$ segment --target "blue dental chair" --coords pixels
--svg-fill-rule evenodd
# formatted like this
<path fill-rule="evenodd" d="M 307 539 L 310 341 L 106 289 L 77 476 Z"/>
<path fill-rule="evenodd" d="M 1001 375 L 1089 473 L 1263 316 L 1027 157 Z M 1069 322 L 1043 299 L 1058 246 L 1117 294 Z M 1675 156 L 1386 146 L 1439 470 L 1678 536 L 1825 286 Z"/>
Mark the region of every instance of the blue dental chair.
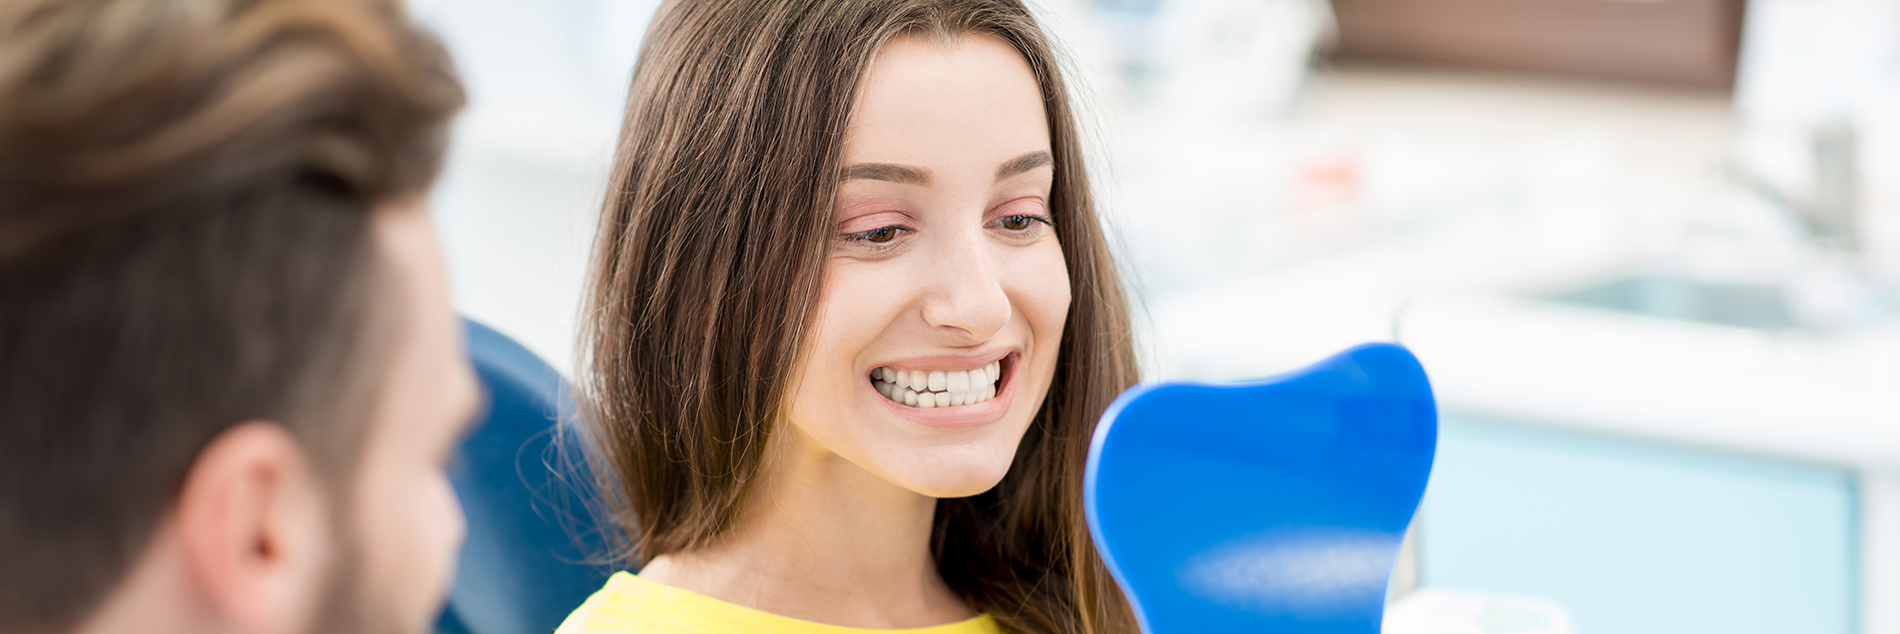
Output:
<path fill-rule="evenodd" d="M 575 447 L 555 444 L 573 442 L 572 436 L 554 433 L 573 410 L 572 391 L 559 374 L 526 348 L 491 328 L 465 319 L 470 356 L 488 397 L 488 408 L 463 445 L 448 473 L 466 512 L 468 529 L 453 590 L 437 625 L 437 634 L 541 634 L 552 632 L 567 615 L 603 584 L 614 568 L 594 561 L 604 552 L 593 510 L 599 507 Z"/>
<path fill-rule="evenodd" d="M 1117 398 L 1097 428 L 1085 472 L 1085 503 L 1090 529 L 1114 576 L 1129 596 L 1147 633 L 1262 632 L 1305 634 L 1378 634 L 1388 585 L 1403 536 L 1424 491 L 1437 440 L 1436 408 L 1423 368 L 1407 350 L 1394 345 L 1372 344 L 1352 349 L 1304 370 L 1256 382 L 1236 385 L 1166 384 L 1137 386 Z"/>

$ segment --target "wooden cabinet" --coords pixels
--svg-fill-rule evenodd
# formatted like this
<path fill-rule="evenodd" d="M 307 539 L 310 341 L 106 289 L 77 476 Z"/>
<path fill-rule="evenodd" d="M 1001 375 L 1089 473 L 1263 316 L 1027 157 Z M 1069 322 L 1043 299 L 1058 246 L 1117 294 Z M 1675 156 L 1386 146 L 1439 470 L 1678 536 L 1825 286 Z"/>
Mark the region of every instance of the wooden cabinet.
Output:
<path fill-rule="evenodd" d="M 1733 86 L 1743 13 L 1743 0 L 1332 0 L 1340 34 L 1337 51 L 1342 57 L 1415 62 L 1724 89 Z"/>

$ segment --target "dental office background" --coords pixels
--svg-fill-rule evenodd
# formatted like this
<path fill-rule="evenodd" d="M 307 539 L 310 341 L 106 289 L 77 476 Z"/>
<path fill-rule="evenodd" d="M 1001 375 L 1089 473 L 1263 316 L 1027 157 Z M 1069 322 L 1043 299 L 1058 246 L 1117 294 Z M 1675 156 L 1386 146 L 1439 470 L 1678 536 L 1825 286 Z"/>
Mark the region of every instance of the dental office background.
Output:
<path fill-rule="evenodd" d="M 1361 341 L 1400 341 L 1420 355 L 1438 391 L 1444 423 L 1433 480 L 1390 594 L 1398 602 L 1428 593 L 1479 598 L 1436 603 L 1447 632 L 1900 634 L 1900 0 L 1503 0 L 1032 0 L 1066 49 L 1093 140 L 1091 170 L 1140 314 L 1149 379 L 1234 379 L 1274 375 Z M 575 317 L 632 61 L 657 0 L 411 0 L 453 49 L 472 94 L 435 199 L 460 310 L 521 340 L 559 368 L 573 367 Z"/>

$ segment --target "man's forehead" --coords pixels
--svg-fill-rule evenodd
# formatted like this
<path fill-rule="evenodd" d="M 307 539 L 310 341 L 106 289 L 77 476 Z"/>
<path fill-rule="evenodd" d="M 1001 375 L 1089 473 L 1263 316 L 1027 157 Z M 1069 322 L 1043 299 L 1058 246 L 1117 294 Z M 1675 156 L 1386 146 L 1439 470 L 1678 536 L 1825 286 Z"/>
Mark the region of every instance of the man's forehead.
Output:
<path fill-rule="evenodd" d="M 472 410 L 480 395 L 467 354 L 461 324 L 450 302 L 446 266 L 426 204 L 419 198 L 395 202 L 377 212 L 375 225 L 389 289 L 391 329 L 387 352 L 391 367 L 386 379 L 384 403 L 390 414 L 400 418 L 421 418 L 459 422 L 459 414 Z"/>

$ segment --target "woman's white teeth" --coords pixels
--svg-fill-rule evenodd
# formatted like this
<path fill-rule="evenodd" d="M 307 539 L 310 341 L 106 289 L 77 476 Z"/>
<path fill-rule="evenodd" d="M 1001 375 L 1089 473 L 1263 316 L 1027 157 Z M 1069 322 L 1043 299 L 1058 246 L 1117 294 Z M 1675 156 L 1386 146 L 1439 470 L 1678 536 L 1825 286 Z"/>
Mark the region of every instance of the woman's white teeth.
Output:
<path fill-rule="evenodd" d="M 879 394 L 892 401 L 919 408 L 952 407 L 980 403 L 994 398 L 997 393 L 996 383 L 1000 377 L 1000 360 L 970 371 L 934 371 L 906 370 L 881 367 L 873 371 L 874 386 Z"/>

